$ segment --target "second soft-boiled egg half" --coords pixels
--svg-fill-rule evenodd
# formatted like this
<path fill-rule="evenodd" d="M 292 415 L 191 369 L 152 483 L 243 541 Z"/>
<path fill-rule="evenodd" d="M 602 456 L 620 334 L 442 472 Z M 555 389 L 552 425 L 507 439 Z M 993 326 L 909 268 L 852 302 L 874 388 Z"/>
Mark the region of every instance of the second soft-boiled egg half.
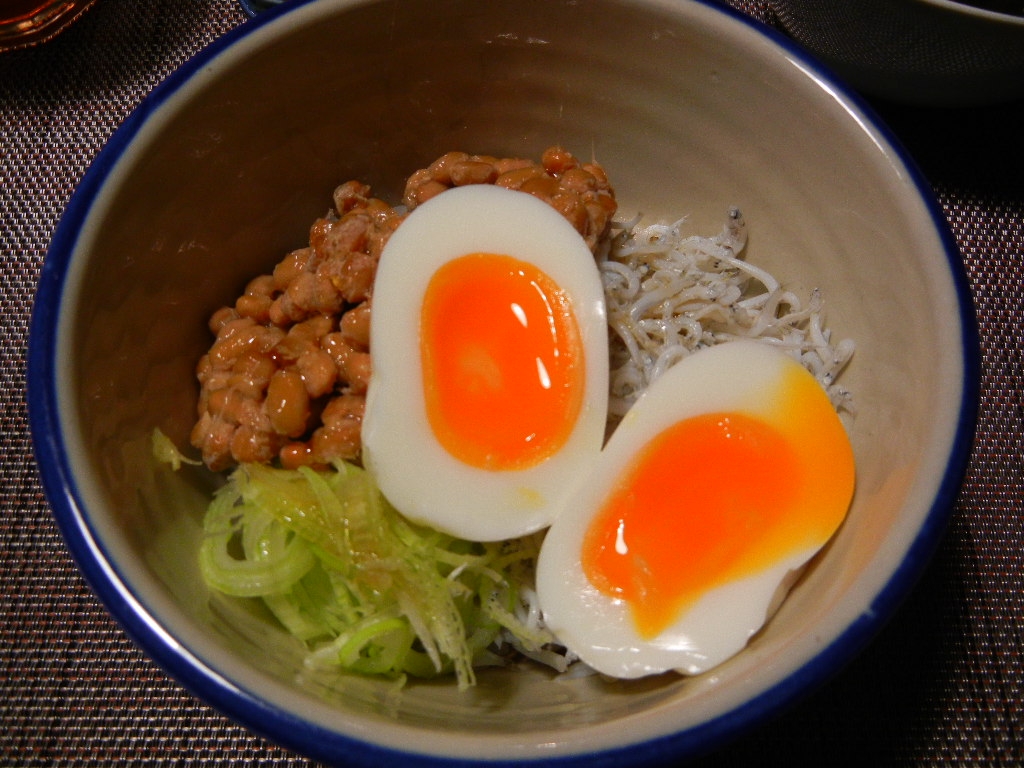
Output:
<path fill-rule="evenodd" d="M 602 283 L 592 253 L 576 230 L 553 207 L 529 194 L 488 185 L 451 188 L 414 209 L 386 243 L 376 275 L 370 333 L 373 364 L 362 431 L 363 460 L 387 499 L 409 519 L 472 541 L 495 541 L 521 536 L 548 526 L 601 450 L 606 424 L 608 379 L 607 330 Z"/>
<path fill-rule="evenodd" d="M 541 549 L 537 573 L 538 596 L 546 624 L 565 645 L 598 672 L 628 679 L 670 670 L 697 675 L 738 653 L 761 627 L 792 577 L 832 536 L 845 517 L 854 489 L 854 458 L 845 430 L 825 391 L 808 371 L 786 354 L 762 343 L 738 340 L 702 350 L 679 362 L 651 384 L 618 426 L 586 481 L 574 493 L 547 533 Z"/>

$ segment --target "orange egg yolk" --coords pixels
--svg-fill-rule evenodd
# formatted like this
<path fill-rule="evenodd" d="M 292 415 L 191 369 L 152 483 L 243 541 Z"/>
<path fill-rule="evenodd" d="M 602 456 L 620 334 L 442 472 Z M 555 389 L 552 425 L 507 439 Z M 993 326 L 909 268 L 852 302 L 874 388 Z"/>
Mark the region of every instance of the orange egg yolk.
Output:
<path fill-rule="evenodd" d="M 504 255 L 477 253 L 453 259 L 437 270 L 426 289 L 420 316 L 420 347 L 427 418 L 438 441 L 450 454 L 468 465 L 489 470 L 516 470 L 530 467 L 558 451 L 570 437 L 582 406 L 585 383 L 584 352 L 579 328 L 568 296 L 546 273 L 529 263 Z"/>
<path fill-rule="evenodd" d="M 807 382 L 786 377 L 792 389 L 780 404 L 779 421 L 770 422 L 741 412 L 715 413 L 691 417 L 671 425 L 649 442 L 628 466 L 585 533 L 582 554 L 583 570 L 592 584 L 605 594 L 628 602 L 639 635 L 650 640 L 668 627 L 707 591 L 756 574 L 793 555 L 821 547 L 841 523 L 853 493 L 853 457 L 844 429 L 822 392 L 809 392 Z M 819 386 L 807 375 L 810 388 Z"/>

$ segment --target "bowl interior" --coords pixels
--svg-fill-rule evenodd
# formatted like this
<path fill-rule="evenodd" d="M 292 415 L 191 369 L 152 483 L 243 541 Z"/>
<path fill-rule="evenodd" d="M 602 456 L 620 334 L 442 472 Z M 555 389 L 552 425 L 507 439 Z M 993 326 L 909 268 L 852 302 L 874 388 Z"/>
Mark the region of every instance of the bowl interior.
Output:
<path fill-rule="evenodd" d="M 77 197 L 50 259 L 68 263 L 54 326 L 53 368 L 39 385 L 55 398 L 72 502 L 54 502 L 64 527 L 91 541 L 84 568 L 119 619 L 132 626 L 141 643 L 189 684 L 249 725 L 323 757 L 351 737 L 419 754 L 531 758 L 608 749 L 713 723 L 733 711 L 736 724 L 770 708 L 850 654 L 900 581 L 907 555 L 942 524 L 932 507 L 947 472 L 964 390 L 963 333 L 948 251 L 914 175 L 862 111 L 792 52 L 736 17 L 701 3 L 613 0 L 410 0 L 361 4 L 320 0 L 260 19 L 168 82 L 121 131 Z M 690 679 L 667 676 L 625 684 L 593 680 L 554 681 L 536 668 L 485 673 L 476 690 L 460 695 L 451 682 L 413 684 L 398 697 L 384 684 L 305 676 L 298 648 L 255 609 L 211 596 L 195 567 L 202 514 L 216 480 L 203 470 L 172 471 L 153 462 L 148 441 L 157 426 L 184 447 L 195 409 L 194 365 L 209 343 L 206 318 L 291 249 L 305 244 L 309 225 L 329 207 L 333 186 L 350 178 L 369 182 L 377 195 L 397 200 L 405 176 L 447 150 L 535 156 L 554 142 L 606 166 L 624 214 L 673 219 L 686 214 L 694 233 L 715 234 L 732 204 L 741 207 L 750 228 L 748 259 L 769 269 L 803 295 L 819 286 L 835 333 L 855 339 L 858 352 L 844 377 L 858 408 L 850 427 L 858 464 L 858 488 L 848 522 L 750 648 L 710 674 Z M 306 718 L 306 727 L 263 708 L 268 706 Z"/>

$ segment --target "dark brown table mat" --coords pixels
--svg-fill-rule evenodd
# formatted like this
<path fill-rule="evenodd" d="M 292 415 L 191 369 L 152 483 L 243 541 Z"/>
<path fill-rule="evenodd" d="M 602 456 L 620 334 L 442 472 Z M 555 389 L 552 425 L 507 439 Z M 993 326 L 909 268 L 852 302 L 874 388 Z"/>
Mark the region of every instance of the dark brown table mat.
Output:
<path fill-rule="evenodd" d="M 84 584 L 63 545 L 43 496 L 32 455 L 23 392 L 28 325 L 37 275 L 63 207 L 99 148 L 147 92 L 196 51 L 246 19 L 233 0 L 102 0 L 77 24 L 41 48 L 0 55 L 0 515 L 0 764 L 9 766 L 200 765 L 306 766 L 309 762 L 257 738 L 188 695 L 130 643 Z M 1024 496 L 1021 491 L 1024 406 L 1021 401 L 1024 300 L 1024 101 L 984 109 L 944 110 L 875 105 L 933 184 L 968 270 L 981 322 L 983 369 L 981 414 L 975 454 L 949 530 L 923 580 L 881 635 L 849 668 L 795 708 L 707 759 L 707 765 L 832 766 L 1023 765 L 1024 753 Z M 769 25 L 775 22 L 765 1 L 732 3 Z"/>

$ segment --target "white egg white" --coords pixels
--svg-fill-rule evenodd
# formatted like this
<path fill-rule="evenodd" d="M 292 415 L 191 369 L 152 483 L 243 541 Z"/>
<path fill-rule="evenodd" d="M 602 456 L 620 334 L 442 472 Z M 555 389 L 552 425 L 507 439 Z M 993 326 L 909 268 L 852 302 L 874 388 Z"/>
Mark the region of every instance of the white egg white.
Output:
<path fill-rule="evenodd" d="M 373 367 L 362 430 L 363 460 L 387 499 L 408 518 L 459 537 L 477 541 L 494 541 L 522 536 L 548 526 L 580 478 L 601 451 L 607 413 L 608 367 L 607 332 L 603 288 L 593 255 L 578 232 L 548 204 L 528 194 L 487 185 L 449 189 L 415 209 L 390 238 L 382 254 L 374 285 L 370 336 Z M 492 253 L 530 262 L 552 278 L 568 295 L 579 327 L 584 350 L 586 383 L 581 414 L 566 443 L 556 454 L 529 468 L 512 471 L 491 471 L 468 466 L 445 451 L 433 434 L 426 415 L 419 341 L 420 304 L 433 273 L 447 261 L 472 253 Z"/>
<path fill-rule="evenodd" d="M 540 554 L 537 573 L 538 596 L 546 624 L 566 646 L 599 672 L 619 678 L 633 678 L 673 670 L 693 675 L 715 667 L 742 649 L 768 618 L 780 586 L 816 552 L 820 545 L 784 558 L 759 573 L 707 591 L 667 629 L 651 640 L 639 636 L 628 604 L 601 592 L 589 582 L 581 563 L 582 539 L 593 517 L 610 493 L 621 471 L 645 444 L 672 423 L 700 414 L 725 411 L 769 416 L 782 371 L 799 364 L 779 351 L 757 342 L 737 341 L 702 350 L 679 362 L 654 382 L 621 421 L 597 463 L 547 533 Z"/>

